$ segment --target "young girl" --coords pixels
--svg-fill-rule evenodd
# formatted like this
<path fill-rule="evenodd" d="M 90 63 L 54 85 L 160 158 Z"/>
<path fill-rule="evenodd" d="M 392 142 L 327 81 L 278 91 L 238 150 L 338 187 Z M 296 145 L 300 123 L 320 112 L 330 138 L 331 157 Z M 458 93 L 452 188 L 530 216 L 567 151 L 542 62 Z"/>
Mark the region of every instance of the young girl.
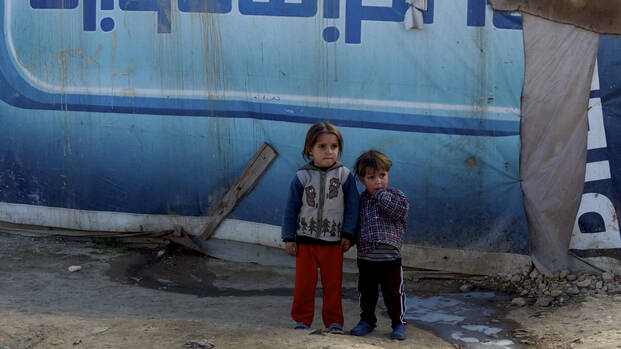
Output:
<path fill-rule="evenodd" d="M 359 206 L 358 201 L 359 196 L 354 178 L 349 169 L 337 161 L 343 151 L 343 139 L 338 129 L 329 122 L 320 122 L 311 126 L 307 133 L 302 156 L 311 161 L 298 170 L 291 184 L 284 214 L 281 234 L 288 254 L 296 257 L 296 271 L 293 301 L 291 315 L 296 324 L 295 329 L 309 329 L 314 317 L 316 287 L 318 278 L 317 269 L 319 267 L 323 291 L 322 320 L 330 333 L 343 334 L 343 317 L 341 296 L 343 253 L 350 248 L 357 224 Z"/>

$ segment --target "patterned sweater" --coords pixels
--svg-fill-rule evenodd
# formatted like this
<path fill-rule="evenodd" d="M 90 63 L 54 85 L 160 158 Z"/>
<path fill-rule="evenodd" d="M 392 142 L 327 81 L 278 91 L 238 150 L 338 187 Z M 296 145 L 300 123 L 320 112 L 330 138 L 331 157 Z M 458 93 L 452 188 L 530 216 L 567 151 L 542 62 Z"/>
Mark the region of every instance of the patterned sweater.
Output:
<path fill-rule="evenodd" d="M 312 244 L 339 244 L 342 237 L 353 241 L 358 219 L 359 197 L 354 178 L 349 169 L 337 162 L 327 170 L 319 168 L 310 163 L 299 169 L 290 186 L 288 199 L 286 204 L 281 233 L 282 241 Z"/>
<path fill-rule="evenodd" d="M 360 198 L 360 226 L 357 238 L 357 247 L 359 255 L 366 255 L 375 248 L 377 244 L 384 244 L 392 246 L 400 250 L 407 230 L 407 215 L 409 208 L 409 203 L 406 195 L 398 189 L 393 189 L 389 188 L 386 190 L 378 190 L 373 196 L 365 189 Z"/>

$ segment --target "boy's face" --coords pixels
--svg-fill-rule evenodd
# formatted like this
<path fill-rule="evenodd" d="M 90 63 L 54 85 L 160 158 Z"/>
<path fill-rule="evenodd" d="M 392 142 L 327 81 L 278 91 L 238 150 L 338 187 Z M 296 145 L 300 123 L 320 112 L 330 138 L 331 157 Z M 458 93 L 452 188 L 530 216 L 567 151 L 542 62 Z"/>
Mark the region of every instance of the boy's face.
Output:
<path fill-rule="evenodd" d="M 382 170 L 375 171 L 371 169 L 367 169 L 365 176 L 361 177 L 360 180 L 365 186 L 368 192 L 373 196 L 378 189 L 386 190 L 388 183 L 388 171 Z"/>
<path fill-rule="evenodd" d="M 315 166 L 324 168 L 331 167 L 335 163 L 338 158 L 339 152 L 339 148 L 338 141 L 337 137 L 333 134 L 324 133 L 318 137 L 316 142 L 311 149 L 309 153 L 312 156 L 313 162 Z"/>

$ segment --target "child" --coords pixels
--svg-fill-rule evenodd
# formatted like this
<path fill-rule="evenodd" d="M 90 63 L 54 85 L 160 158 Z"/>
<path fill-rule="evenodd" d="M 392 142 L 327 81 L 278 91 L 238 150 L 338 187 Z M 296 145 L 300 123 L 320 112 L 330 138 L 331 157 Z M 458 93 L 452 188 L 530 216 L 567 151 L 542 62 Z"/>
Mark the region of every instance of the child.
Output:
<path fill-rule="evenodd" d="M 304 148 L 302 152 L 303 157 L 311 161 L 298 170 L 290 186 L 289 193 L 284 215 L 281 235 L 286 247 L 287 253 L 296 257 L 296 268 L 294 294 L 291 315 L 296 324 L 295 329 L 309 329 L 313 320 L 315 295 L 319 268 L 323 290 L 322 320 L 330 333 L 343 334 L 343 316 L 341 296 L 343 253 L 349 249 L 354 236 L 358 217 L 358 193 L 354 178 L 349 169 L 337 161 L 343 151 L 343 139 L 338 129 L 328 122 L 320 122 L 311 126 L 307 133 Z"/>
<path fill-rule="evenodd" d="M 379 296 L 378 283 L 381 288 L 385 304 L 392 322 L 392 331 L 391 338 L 401 340 L 406 339 L 405 323 L 404 319 L 405 309 L 405 297 L 400 252 L 404 236 L 407 229 L 406 221 L 409 204 L 406 195 L 398 189 L 388 188 L 388 173 L 392 164 L 391 160 L 379 151 L 371 150 L 362 154 L 355 162 L 354 169 L 356 175 L 367 189 L 360 195 L 360 226 L 357 238 L 357 262 L 359 270 L 358 291 L 361 310 L 359 323 L 349 332 L 353 335 L 363 336 L 372 331 L 376 326 L 375 307 Z"/>

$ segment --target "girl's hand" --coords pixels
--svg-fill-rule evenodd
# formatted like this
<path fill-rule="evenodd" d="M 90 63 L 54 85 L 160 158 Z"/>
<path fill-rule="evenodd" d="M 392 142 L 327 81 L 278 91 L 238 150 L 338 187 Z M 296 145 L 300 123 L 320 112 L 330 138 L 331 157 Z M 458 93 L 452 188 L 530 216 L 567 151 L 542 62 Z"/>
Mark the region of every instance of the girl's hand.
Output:
<path fill-rule="evenodd" d="M 341 241 L 341 245 L 343 252 L 347 252 L 350 248 L 352 244 L 351 245 L 351 241 L 345 238 L 342 238 Z"/>
<path fill-rule="evenodd" d="M 296 256 L 297 254 L 297 244 L 294 242 L 285 242 L 285 248 L 287 253 L 292 256 Z"/>

